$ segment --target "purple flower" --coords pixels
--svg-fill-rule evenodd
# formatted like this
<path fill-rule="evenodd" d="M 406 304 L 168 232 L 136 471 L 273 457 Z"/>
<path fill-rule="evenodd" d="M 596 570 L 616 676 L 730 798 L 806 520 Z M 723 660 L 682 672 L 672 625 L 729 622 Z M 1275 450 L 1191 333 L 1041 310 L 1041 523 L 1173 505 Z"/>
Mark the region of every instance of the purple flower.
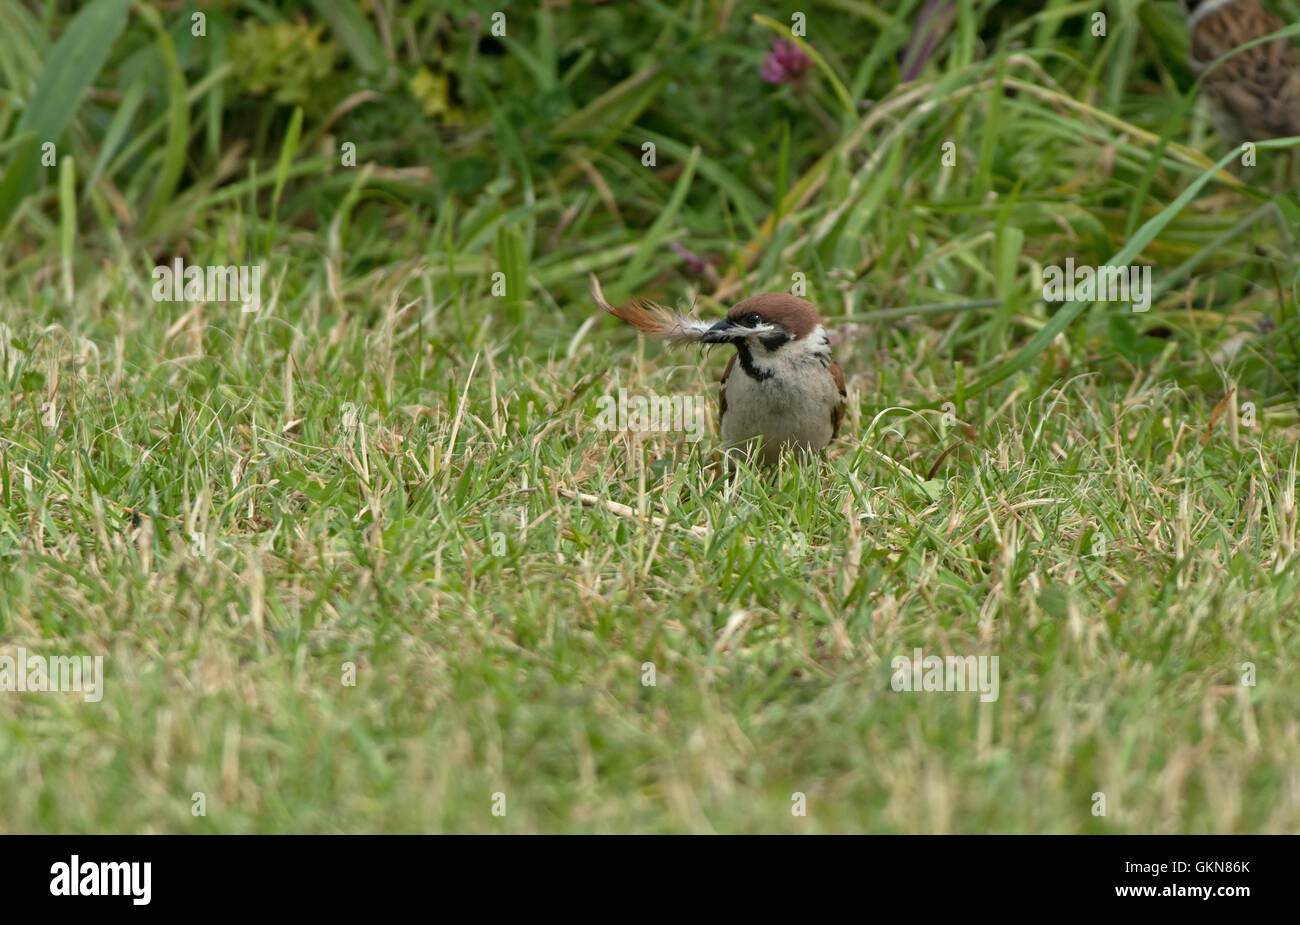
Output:
<path fill-rule="evenodd" d="M 801 83 L 806 73 L 812 65 L 812 58 L 792 40 L 778 37 L 773 40 L 773 47 L 762 64 L 761 76 L 764 81 L 772 84 L 793 83 Z"/>

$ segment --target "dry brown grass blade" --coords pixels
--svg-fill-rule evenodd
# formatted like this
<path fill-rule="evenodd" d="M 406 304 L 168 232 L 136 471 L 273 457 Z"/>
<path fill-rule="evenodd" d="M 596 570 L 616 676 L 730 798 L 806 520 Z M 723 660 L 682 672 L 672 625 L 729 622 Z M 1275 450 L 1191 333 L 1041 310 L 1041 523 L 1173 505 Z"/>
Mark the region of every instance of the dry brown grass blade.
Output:
<path fill-rule="evenodd" d="M 1206 424 L 1204 432 L 1199 445 L 1204 448 L 1212 438 L 1217 422 L 1229 404 L 1235 397 L 1236 391 L 1235 387 L 1230 389 L 1214 408 Z"/>
<path fill-rule="evenodd" d="M 592 494 L 566 489 L 559 489 L 559 494 L 566 499 L 577 500 L 586 506 L 602 508 L 619 517 L 639 519 L 643 516 L 636 509 L 624 504 Z M 669 527 L 699 538 L 707 539 L 710 535 L 708 528 L 696 524 L 689 527 L 673 524 L 669 524 L 664 518 L 649 514 L 648 520 L 656 527 L 662 529 Z"/>

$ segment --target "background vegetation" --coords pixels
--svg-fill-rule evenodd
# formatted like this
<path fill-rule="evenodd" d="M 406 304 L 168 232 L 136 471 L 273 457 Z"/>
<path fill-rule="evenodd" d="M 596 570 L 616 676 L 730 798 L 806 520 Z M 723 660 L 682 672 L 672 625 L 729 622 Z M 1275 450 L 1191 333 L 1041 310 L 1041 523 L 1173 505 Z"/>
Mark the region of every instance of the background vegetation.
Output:
<path fill-rule="evenodd" d="M 1175 2 L 489 3 L 316 0 L 312 2 L 0 2 L 0 652 L 105 655 L 106 695 L 0 693 L 0 832 L 550 831 L 883 832 L 1281 832 L 1300 828 L 1296 448 L 1300 378 L 1300 209 L 1281 142 L 1235 170 L 1198 109 Z M 847 427 L 821 467 L 716 483 L 708 440 L 597 431 L 597 398 L 618 392 L 711 395 L 725 356 L 663 352 L 595 313 L 585 288 L 593 271 L 614 300 L 636 292 L 713 315 L 745 294 L 788 289 L 799 272 L 833 329 L 851 392 Z M 1158 295 L 1145 315 L 1116 303 L 1044 305 L 1041 270 L 1065 262 L 1152 266 Z M 1000 656 L 1001 697 L 893 692 L 890 659 L 925 653 Z M 261 264 L 263 307 L 153 300 L 153 267 Z M 807 71 L 782 83 L 763 80 L 763 63 L 798 11 L 806 15 Z M 1295 24 L 1297 2 L 1272 5 Z"/>

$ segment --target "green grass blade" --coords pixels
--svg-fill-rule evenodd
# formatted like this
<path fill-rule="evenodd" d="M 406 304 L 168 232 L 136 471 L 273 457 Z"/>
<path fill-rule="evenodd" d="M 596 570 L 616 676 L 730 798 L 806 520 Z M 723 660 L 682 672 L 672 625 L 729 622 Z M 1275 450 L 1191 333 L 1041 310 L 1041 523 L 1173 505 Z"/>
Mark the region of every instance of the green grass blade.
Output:
<path fill-rule="evenodd" d="M 189 114 L 186 82 L 177 57 L 175 47 L 161 19 L 151 8 L 141 6 L 141 14 L 156 31 L 158 50 L 162 57 L 167 80 L 168 100 L 167 120 L 168 130 L 163 152 L 163 165 L 153 192 L 143 225 L 147 228 L 153 224 L 174 195 L 183 171 L 189 135 Z"/>
<path fill-rule="evenodd" d="M 312 0 L 312 5 L 330 25 L 333 36 L 345 47 L 360 70 L 368 74 L 377 74 L 383 70 L 386 57 L 382 43 L 358 5 L 348 0 Z"/>
<path fill-rule="evenodd" d="M 16 132 L 33 131 L 39 143 L 59 141 L 86 93 L 101 71 L 113 45 L 125 25 L 129 0 L 93 0 L 74 16 L 60 38 L 50 50 L 45 67 L 30 101 L 16 127 Z M 6 225 L 21 201 L 34 187 L 38 162 L 29 152 L 11 161 L 0 189 L 0 229 Z M 39 149 L 39 145 L 33 145 L 32 152 Z"/>
<path fill-rule="evenodd" d="M 73 255 L 77 232 L 77 207 L 75 191 L 75 159 L 69 155 L 60 159 L 59 188 L 60 224 L 60 250 L 62 275 L 65 299 L 71 304 L 74 296 Z"/>
<path fill-rule="evenodd" d="M 692 182 L 701 150 L 697 147 L 692 150 L 666 207 L 662 210 L 646 233 L 636 253 L 622 276 L 618 290 L 620 299 L 631 294 L 633 290 L 647 275 L 646 270 L 655 254 L 662 245 L 679 211 Z"/>
<path fill-rule="evenodd" d="M 1052 316 L 1048 323 L 1034 335 L 1014 357 L 998 365 L 969 388 L 970 393 L 983 392 L 1029 365 L 1075 317 L 1079 315 L 1092 302 L 1075 300 L 1066 304 Z M 1222 158 L 1193 182 L 1169 205 L 1142 226 L 1123 249 L 1103 265 L 1108 267 L 1127 266 L 1169 223 L 1200 191 L 1218 171 L 1238 155 L 1235 150 Z M 1286 147 L 1278 143 L 1261 143 L 1260 147 Z"/>
<path fill-rule="evenodd" d="M 278 217 L 278 206 L 300 140 L 303 118 L 303 110 L 298 106 L 294 111 L 283 141 L 277 163 L 272 194 L 270 221 L 268 227 L 265 247 L 269 251 L 271 247 Z"/>

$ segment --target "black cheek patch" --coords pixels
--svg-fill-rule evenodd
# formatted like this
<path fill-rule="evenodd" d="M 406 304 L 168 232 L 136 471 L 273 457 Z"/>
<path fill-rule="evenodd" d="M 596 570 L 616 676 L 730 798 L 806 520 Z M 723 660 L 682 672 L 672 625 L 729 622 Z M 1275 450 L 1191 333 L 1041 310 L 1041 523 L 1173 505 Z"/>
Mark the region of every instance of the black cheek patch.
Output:
<path fill-rule="evenodd" d="M 767 350 L 774 351 L 788 342 L 792 339 L 790 335 L 784 332 L 776 332 L 760 338 L 760 341 Z"/>
<path fill-rule="evenodd" d="M 754 365 L 752 355 L 748 344 L 743 340 L 735 342 L 742 371 L 752 379 L 760 383 L 773 375 L 772 370 L 761 370 Z"/>

